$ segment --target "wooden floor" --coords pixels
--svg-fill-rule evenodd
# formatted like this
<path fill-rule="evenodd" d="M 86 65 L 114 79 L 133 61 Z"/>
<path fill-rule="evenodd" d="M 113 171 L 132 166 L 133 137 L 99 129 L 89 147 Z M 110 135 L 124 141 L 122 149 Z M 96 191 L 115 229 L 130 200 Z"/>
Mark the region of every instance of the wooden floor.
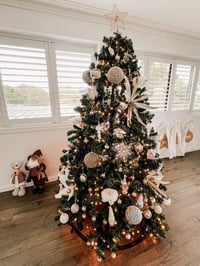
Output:
<path fill-rule="evenodd" d="M 54 199 L 54 191 L 57 187 L 57 183 L 49 183 L 46 192 L 42 195 L 33 195 L 30 188 L 27 189 L 27 194 L 22 198 L 18 198 L 12 197 L 11 192 L 1 193 L 0 196 L 0 266 L 48 266 L 55 265 L 60 266 L 64 265 L 69 266 L 94 266 L 99 265 L 106 266 L 110 265 L 121 266 L 156 266 L 160 265 L 171 266 L 200 266 L 200 151 L 189 153 L 183 158 L 177 158 L 169 160 L 164 160 L 165 167 L 164 171 L 165 181 L 172 181 L 168 187 L 168 193 L 173 201 L 171 207 L 164 207 L 164 213 L 170 226 L 170 230 L 167 234 L 167 238 L 156 243 L 145 241 L 135 247 L 122 251 L 118 252 L 116 260 L 109 257 L 103 262 L 97 263 L 96 256 L 92 250 L 81 240 L 75 234 L 71 234 L 69 228 L 65 227 L 58 227 L 54 219 L 60 201 Z"/>

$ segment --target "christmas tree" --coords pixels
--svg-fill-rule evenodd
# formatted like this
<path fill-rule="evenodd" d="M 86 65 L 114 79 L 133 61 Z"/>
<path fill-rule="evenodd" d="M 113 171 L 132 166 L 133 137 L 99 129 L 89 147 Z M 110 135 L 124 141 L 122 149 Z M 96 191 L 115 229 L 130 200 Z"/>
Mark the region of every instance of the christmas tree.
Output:
<path fill-rule="evenodd" d="M 162 180 L 162 162 L 156 150 L 156 133 L 153 128 L 149 126 L 154 116 L 149 111 L 151 107 L 148 102 L 146 90 L 141 78 L 137 60 L 131 40 L 117 32 L 110 37 L 103 37 L 103 44 L 99 53 L 95 53 L 95 60 L 83 74 L 83 79 L 89 86 L 88 94 L 82 96 L 81 105 L 75 109 L 80 115 L 80 122 L 73 125 L 73 129 L 67 132 L 70 145 L 61 157 L 62 170 L 65 167 L 64 181 L 62 193 L 57 196 L 61 201 L 57 218 L 60 224 L 65 224 L 72 227 L 75 232 L 86 241 L 87 245 L 92 247 L 96 252 L 98 260 L 105 258 L 106 252 L 111 252 L 111 256 L 115 258 L 117 250 L 132 246 L 149 235 L 154 238 L 165 237 L 165 231 L 169 229 L 161 209 L 161 204 L 170 205 L 170 200 L 165 193 L 166 185 Z"/>

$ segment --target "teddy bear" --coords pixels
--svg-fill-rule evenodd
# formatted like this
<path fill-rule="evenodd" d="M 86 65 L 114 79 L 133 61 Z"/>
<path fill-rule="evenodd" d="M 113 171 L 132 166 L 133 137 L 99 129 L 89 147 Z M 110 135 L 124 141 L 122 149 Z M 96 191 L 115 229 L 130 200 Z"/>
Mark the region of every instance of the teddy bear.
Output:
<path fill-rule="evenodd" d="M 22 170 L 21 172 L 22 163 L 14 163 L 16 164 L 12 164 L 13 174 L 12 172 L 11 178 L 11 182 L 14 186 L 14 190 L 12 191 L 12 195 L 21 197 L 25 195 L 26 193 L 25 187 L 26 177 L 25 173 Z"/>
<path fill-rule="evenodd" d="M 25 169 L 29 172 L 27 180 L 27 182 L 29 182 L 33 181 L 34 187 L 33 192 L 34 194 L 38 193 L 40 194 L 44 192 L 45 188 L 45 183 L 48 182 L 48 178 L 46 172 L 46 166 L 43 161 L 44 159 L 42 155 L 42 153 L 40 149 L 38 149 L 32 154 L 28 156 L 27 161 L 25 165 Z"/>
<path fill-rule="evenodd" d="M 62 198 L 62 196 L 68 196 L 68 201 L 74 194 L 74 185 L 70 184 L 69 186 L 66 182 L 66 181 L 70 182 L 73 180 L 69 180 L 68 176 L 69 174 L 69 168 L 67 166 L 63 165 L 59 167 L 58 177 L 59 185 L 59 191 L 56 195 L 55 193 L 55 198 L 58 199 Z"/>

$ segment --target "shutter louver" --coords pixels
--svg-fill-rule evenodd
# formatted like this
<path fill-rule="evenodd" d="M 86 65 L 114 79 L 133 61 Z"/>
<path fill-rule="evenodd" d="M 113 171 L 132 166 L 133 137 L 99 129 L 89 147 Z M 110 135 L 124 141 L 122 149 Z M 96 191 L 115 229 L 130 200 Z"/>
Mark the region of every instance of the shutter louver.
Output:
<path fill-rule="evenodd" d="M 9 119 L 18 119 L 35 118 L 50 117 L 51 115 L 48 81 L 46 61 L 45 49 L 32 48 L 20 46 L 4 45 L 0 45 L 0 61 L 1 81 Z"/>
<path fill-rule="evenodd" d="M 188 110 L 190 106 L 191 94 L 191 86 L 192 70 L 192 66 L 188 65 L 184 65 L 178 64 L 176 67 L 176 74 L 174 86 L 174 90 L 172 106 L 172 110 Z"/>
<path fill-rule="evenodd" d="M 165 110 L 167 109 L 168 95 L 170 83 L 171 71 L 172 65 L 168 63 L 154 62 L 150 62 L 149 66 L 148 85 L 147 91 L 148 93 L 150 105 L 154 107 L 158 110 Z"/>
<path fill-rule="evenodd" d="M 80 99 L 83 94 L 87 92 L 88 86 L 83 82 L 82 77 L 83 72 L 88 69 L 91 62 L 91 54 L 70 52 L 66 51 L 56 50 L 56 55 L 57 77 L 59 94 L 60 110 L 61 116 L 68 116 L 78 114 L 74 110 L 75 107 L 80 106 Z"/>

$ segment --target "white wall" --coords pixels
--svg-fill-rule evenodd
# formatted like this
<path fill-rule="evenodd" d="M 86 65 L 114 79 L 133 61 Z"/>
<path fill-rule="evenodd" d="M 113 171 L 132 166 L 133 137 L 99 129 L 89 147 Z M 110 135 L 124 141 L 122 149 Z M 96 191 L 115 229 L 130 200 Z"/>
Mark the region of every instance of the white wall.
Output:
<path fill-rule="evenodd" d="M 97 18 L 96 22 L 82 16 L 74 17 L 74 13 L 68 12 L 62 15 L 46 13 L 33 10 L 28 10 L 4 5 L 0 5 L 0 31 L 8 33 L 19 33 L 27 34 L 41 38 L 49 39 L 54 38 L 62 39 L 71 38 L 80 39 L 98 42 L 101 41 L 103 36 L 110 36 L 112 33 L 109 28 L 109 23 Z M 10 184 L 11 162 L 20 161 L 26 162 L 27 156 L 39 148 L 43 153 L 47 167 L 47 172 L 51 180 L 56 179 L 59 163 L 59 159 L 62 154 L 62 150 L 67 147 L 66 132 L 70 126 L 66 124 L 66 126 L 60 127 L 55 126 L 29 130 L 19 131 L 20 132 L 10 131 L 5 134 L 0 134 L 1 162 L 0 187 L 0 192 L 12 189 Z M 145 27 L 128 24 L 127 29 L 122 32 L 133 40 L 135 51 L 145 51 L 186 57 L 200 59 L 200 44 L 199 40 L 183 36 L 160 31 Z M 198 133 L 200 130 L 200 114 L 192 117 L 194 121 L 194 127 L 195 143 L 188 145 L 187 151 L 200 149 L 200 137 Z M 154 120 L 156 127 L 163 121 L 167 120 L 172 122 L 176 119 L 182 120 L 186 119 L 185 114 L 177 116 L 166 114 L 161 115 L 157 114 Z M 189 115 L 187 118 L 191 118 Z"/>
<path fill-rule="evenodd" d="M 38 149 L 41 149 L 44 158 L 44 162 L 47 167 L 47 173 L 50 181 L 57 179 L 58 167 L 60 163 L 59 159 L 62 154 L 62 150 L 67 148 L 67 137 L 66 133 L 67 125 L 65 127 L 56 129 L 49 128 L 43 129 L 31 129 L 20 132 L 13 131 L 13 133 L 3 134 L 0 135 L 1 159 L 0 189 L 0 191 L 6 191 L 12 189 L 12 186 L 10 182 L 10 179 L 12 171 L 11 164 L 19 161 L 23 162 L 22 170 L 24 170 L 24 165 L 26 162 L 28 156 Z M 25 170 L 24 173 L 28 174 Z"/>

